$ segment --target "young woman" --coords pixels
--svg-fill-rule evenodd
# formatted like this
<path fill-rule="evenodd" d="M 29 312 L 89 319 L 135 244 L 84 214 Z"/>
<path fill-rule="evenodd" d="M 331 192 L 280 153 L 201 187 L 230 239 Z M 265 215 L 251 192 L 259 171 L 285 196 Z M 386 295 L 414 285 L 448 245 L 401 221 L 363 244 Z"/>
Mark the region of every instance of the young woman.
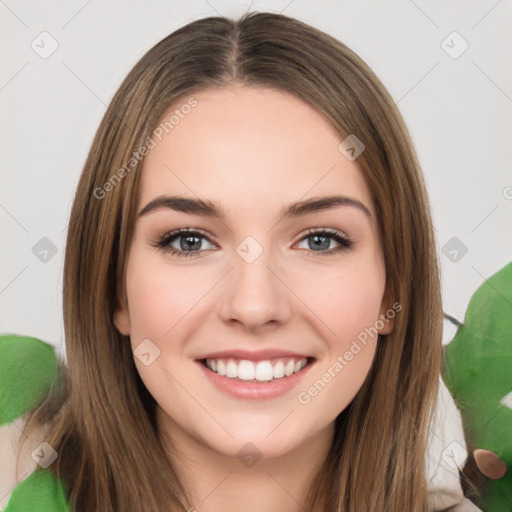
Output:
<path fill-rule="evenodd" d="M 63 380 L 29 416 L 25 431 L 28 437 L 41 428 L 58 457 L 47 469 L 67 486 L 67 498 L 74 511 L 328 511 L 425 511 L 434 509 L 424 463 L 438 391 L 441 363 L 442 308 L 436 248 L 426 189 L 409 134 L 393 100 L 370 68 L 343 43 L 297 20 L 278 14 L 251 13 L 239 19 L 211 18 L 198 20 L 174 32 L 146 53 L 125 79 L 108 108 L 95 137 L 77 189 L 69 224 L 65 261 L 63 300 L 68 365 L 62 365 Z"/>

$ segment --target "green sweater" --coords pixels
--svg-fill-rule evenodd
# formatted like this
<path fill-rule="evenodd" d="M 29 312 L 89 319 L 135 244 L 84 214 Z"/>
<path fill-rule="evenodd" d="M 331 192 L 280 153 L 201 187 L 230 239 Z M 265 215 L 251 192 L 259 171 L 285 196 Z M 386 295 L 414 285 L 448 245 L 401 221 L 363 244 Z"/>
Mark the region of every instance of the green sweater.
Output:
<path fill-rule="evenodd" d="M 38 339 L 15 335 L 0 335 L 0 426 L 5 426 L 22 417 L 39 403 L 48 391 L 52 383 L 58 376 L 58 360 L 53 346 Z M 71 508 L 67 499 L 67 487 L 65 483 L 58 480 L 50 470 L 41 466 L 14 487 L 9 500 L 2 512 L 70 512 Z"/>

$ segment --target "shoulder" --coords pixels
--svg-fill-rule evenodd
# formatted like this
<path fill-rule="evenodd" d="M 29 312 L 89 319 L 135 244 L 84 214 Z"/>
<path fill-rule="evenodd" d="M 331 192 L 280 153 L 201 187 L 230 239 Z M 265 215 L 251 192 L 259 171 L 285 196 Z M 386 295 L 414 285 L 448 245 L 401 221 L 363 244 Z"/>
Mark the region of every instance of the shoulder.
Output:
<path fill-rule="evenodd" d="M 481 512 L 483 511 L 479 508 L 468 499 L 464 498 L 460 505 L 453 509 L 453 512 Z"/>
<path fill-rule="evenodd" d="M 460 480 L 459 470 L 463 467 L 467 458 L 467 449 L 464 435 L 461 415 L 453 399 L 442 378 L 440 378 L 439 383 L 437 407 L 429 431 L 429 440 L 426 458 L 427 484 L 429 507 L 430 511 L 446 510 L 452 512 L 482 512 L 471 501 L 464 496 Z"/>
<path fill-rule="evenodd" d="M 58 375 L 58 360 L 53 346 L 35 338 L 13 335 L 0 335 L 0 458 L 2 462 L 0 466 L 0 510 L 4 510 L 15 488 L 39 468 L 36 455 L 38 449 L 44 442 L 44 433 L 40 430 L 23 444 L 23 451 L 20 453 L 20 444 L 26 435 L 23 431 L 26 414 L 41 401 Z M 35 482 L 32 476 L 30 482 Z"/>
<path fill-rule="evenodd" d="M 21 512 L 34 511 L 71 512 L 71 508 L 67 497 L 68 491 L 66 484 L 56 478 L 51 471 L 38 467 L 11 490 L 8 497 L 4 499 L 0 509 L 4 512 Z"/>
<path fill-rule="evenodd" d="M 38 464 L 31 456 L 32 452 L 43 442 L 44 436 L 40 431 L 36 436 L 26 441 L 28 442 L 23 446 L 23 451 L 20 452 L 20 444 L 23 434 L 23 419 L 20 418 L 7 425 L 0 426 L 0 459 L 2 462 L 0 469 L 0 510 L 4 510 L 10 498 L 13 491 L 18 484 L 28 477 L 38 468 Z"/>

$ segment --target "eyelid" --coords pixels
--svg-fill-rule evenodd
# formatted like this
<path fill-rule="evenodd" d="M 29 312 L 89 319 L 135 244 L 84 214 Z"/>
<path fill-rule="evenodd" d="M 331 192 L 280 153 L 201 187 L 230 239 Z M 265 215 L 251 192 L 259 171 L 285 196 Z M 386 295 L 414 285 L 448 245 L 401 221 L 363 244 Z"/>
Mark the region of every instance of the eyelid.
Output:
<path fill-rule="evenodd" d="M 211 235 L 205 231 L 199 228 L 178 228 L 164 233 L 163 235 L 159 237 L 159 240 L 167 240 L 179 237 L 179 235 L 185 236 L 186 235 L 199 235 L 213 244 L 216 245 Z"/>
<path fill-rule="evenodd" d="M 345 239 L 348 241 L 351 241 L 349 237 L 343 231 L 333 228 L 327 228 L 323 227 L 319 228 L 315 227 L 316 228 L 309 228 L 305 231 L 301 232 L 299 236 L 298 241 L 300 241 L 309 235 L 316 234 L 321 233 L 319 234 L 324 234 L 335 235 Z"/>

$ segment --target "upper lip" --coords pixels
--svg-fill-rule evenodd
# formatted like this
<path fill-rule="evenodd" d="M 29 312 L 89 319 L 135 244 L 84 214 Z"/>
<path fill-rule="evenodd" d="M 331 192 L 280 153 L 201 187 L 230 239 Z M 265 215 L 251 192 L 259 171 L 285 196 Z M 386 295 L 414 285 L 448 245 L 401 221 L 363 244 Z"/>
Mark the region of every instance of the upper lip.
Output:
<path fill-rule="evenodd" d="M 312 356 L 310 356 L 287 350 L 273 349 L 267 349 L 255 351 L 251 351 L 242 349 L 230 349 L 226 350 L 213 352 L 204 355 L 197 358 L 197 360 L 226 358 L 251 360 L 251 361 L 290 357 L 304 359 Z"/>

